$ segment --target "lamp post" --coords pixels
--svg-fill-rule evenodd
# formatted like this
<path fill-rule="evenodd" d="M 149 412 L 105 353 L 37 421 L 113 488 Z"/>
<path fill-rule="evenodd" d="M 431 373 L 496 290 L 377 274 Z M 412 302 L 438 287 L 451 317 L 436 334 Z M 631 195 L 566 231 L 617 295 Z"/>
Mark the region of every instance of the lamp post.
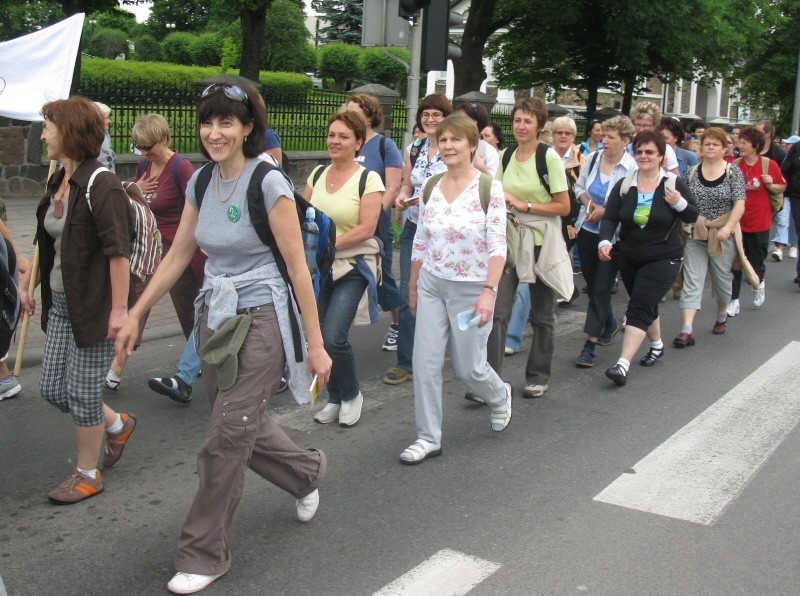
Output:
<path fill-rule="evenodd" d="M 171 32 L 175 30 L 176 26 L 177 25 L 173 22 L 169 22 L 165 24 L 165 26 L 168 30 L 168 32 Z"/>

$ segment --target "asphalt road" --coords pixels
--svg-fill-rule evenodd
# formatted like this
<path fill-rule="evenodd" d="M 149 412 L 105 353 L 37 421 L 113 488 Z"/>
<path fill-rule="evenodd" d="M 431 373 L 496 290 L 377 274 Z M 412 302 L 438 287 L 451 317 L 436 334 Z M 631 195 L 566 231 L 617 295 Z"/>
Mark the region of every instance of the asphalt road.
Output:
<path fill-rule="evenodd" d="M 394 363 L 394 355 L 379 350 L 386 323 L 352 331 L 366 403 L 362 420 L 352 429 L 318 425 L 285 394 L 275 397 L 270 410 L 299 444 L 324 449 L 330 464 L 316 519 L 305 525 L 295 519 L 294 500 L 251 473 L 230 537 L 234 567 L 205 594 L 372 595 L 446 548 L 495 564 L 495 571 L 466 592 L 454 583 L 406 593 L 493 595 L 506 594 L 797 594 L 800 545 L 798 514 L 800 432 L 793 428 L 742 483 L 713 524 L 700 524 L 594 500 L 609 485 L 718 401 L 782 349 L 799 340 L 800 291 L 792 284 L 794 260 L 768 266 L 766 304 L 752 311 L 749 290 L 743 291 L 743 313 L 730 321 L 727 335 L 712 337 L 713 308 L 702 311 L 696 319 L 697 346 L 680 350 L 667 346 L 665 357 L 650 370 L 634 364 L 626 387 L 616 388 L 602 373 L 618 356 L 619 342 L 600 350 L 595 368 L 580 370 L 572 364 L 581 347 L 585 295 L 572 307 L 559 310 L 553 380 L 544 399 L 515 399 L 512 425 L 503 434 L 490 431 L 489 410 L 463 400 L 464 387 L 446 368 L 443 455 L 413 468 L 400 465 L 398 455 L 415 438 L 411 384 L 391 388 L 380 381 L 383 370 Z M 10 594 L 160 594 L 174 572 L 171 561 L 179 530 L 196 488 L 195 457 L 203 439 L 208 407 L 200 382 L 191 406 L 180 406 L 149 391 L 145 379 L 170 372 L 183 347 L 175 338 L 146 343 L 130 364 L 119 392 L 107 396 L 112 407 L 138 414 L 139 424 L 119 463 L 105 475 L 105 493 L 75 506 L 57 507 L 47 502 L 45 493 L 67 477 L 75 456 L 71 421 L 37 397 L 38 368 L 23 370 L 21 396 L 0 403 L 0 450 L 5 465 L 0 500 L 0 573 Z M 740 413 L 759 424 L 768 419 L 775 386 L 767 377 L 755 385 L 764 407 Z M 670 299 L 662 307 L 665 344 L 680 331 L 678 304 Z M 506 360 L 505 377 L 521 392 L 525 356 L 519 354 Z M 623 289 L 615 298 L 616 312 L 622 313 L 626 297 Z M 786 382 L 797 388 L 788 366 Z"/>

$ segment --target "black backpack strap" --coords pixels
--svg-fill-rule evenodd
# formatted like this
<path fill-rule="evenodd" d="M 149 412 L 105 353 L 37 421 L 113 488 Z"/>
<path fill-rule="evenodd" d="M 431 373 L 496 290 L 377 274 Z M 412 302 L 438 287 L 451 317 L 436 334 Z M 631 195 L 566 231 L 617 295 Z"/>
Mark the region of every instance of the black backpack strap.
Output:
<path fill-rule="evenodd" d="M 517 145 L 511 144 L 503 153 L 502 160 L 503 170 L 504 174 L 507 169 L 513 155 L 517 148 Z"/>
<path fill-rule="evenodd" d="M 550 195 L 549 175 L 546 158 L 547 152 L 550 147 L 549 145 L 540 142 L 537 146 L 535 160 L 537 173 L 543 186 L 544 186 L 546 190 Z"/>
<path fill-rule="evenodd" d="M 360 177 L 359 184 L 359 197 L 363 197 L 364 193 L 365 193 L 369 170 L 363 169 Z"/>
<path fill-rule="evenodd" d="M 209 185 L 213 173 L 214 163 L 210 162 L 201 167 L 195 182 L 195 199 L 198 210 L 201 208 L 204 195 Z"/>
<path fill-rule="evenodd" d="M 312 190 L 319 180 L 328 166 L 318 165 L 312 173 Z"/>
<path fill-rule="evenodd" d="M 174 161 L 173 160 L 172 174 L 175 185 L 179 192 L 181 196 L 181 201 L 183 202 L 185 198 L 185 194 L 180 182 L 179 175 L 179 167 L 181 162 L 187 159 L 185 156 L 176 153 Z"/>
<path fill-rule="evenodd" d="M 599 152 L 595 151 L 592 158 L 590 162 L 589 169 L 587 173 L 591 173 L 591 172 L 594 168 L 599 156 Z"/>
<path fill-rule="evenodd" d="M 386 142 L 386 137 L 382 134 L 381 137 L 379 141 L 379 152 L 382 164 L 384 161 L 385 163 L 385 156 L 386 152 L 385 148 Z"/>
<path fill-rule="evenodd" d="M 426 139 L 415 139 L 410 148 L 409 157 L 412 169 L 413 169 L 418 158 L 421 146 L 423 145 Z"/>

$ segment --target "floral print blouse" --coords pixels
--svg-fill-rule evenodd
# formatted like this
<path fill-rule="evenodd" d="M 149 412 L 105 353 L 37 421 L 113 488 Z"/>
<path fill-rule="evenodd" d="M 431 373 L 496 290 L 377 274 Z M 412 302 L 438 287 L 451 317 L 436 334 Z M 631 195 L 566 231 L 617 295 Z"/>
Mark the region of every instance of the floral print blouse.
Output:
<path fill-rule="evenodd" d="M 485 282 L 490 256 L 506 256 L 506 209 L 502 183 L 496 180 L 492 182 L 490 198 L 486 214 L 481 204 L 479 193 L 480 172 L 464 190 L 451 204 L 446 201 L 440 189 L 441 179 L 432 189 L 428 203 L 420 206 L 420 214 L 412 252 L 412 261 L 420 261 L 427 271 L 442 279 L 456 281 Z"/>

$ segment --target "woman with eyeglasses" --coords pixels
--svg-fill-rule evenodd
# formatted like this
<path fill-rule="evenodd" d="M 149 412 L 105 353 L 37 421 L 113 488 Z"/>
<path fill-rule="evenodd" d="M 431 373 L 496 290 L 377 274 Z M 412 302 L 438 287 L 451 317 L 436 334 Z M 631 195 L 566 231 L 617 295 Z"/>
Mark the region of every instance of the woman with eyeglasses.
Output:
<path fill-rule="evenodd" d="M 326 472 L 326 459 L 322 451 L 299 448 L 270 417 L 266 406 L 279 385 L 286 361 L 290 372 L 290 388 L 297 402 L 307 403 L 313 375 L 319 387 L 326 385 L 332 362 L 325 351 L 291 183 L 278 169 L 268 171 L 259 185 L 263 204 L 254 205 L 254 214 L 263 211 L 276 248 L 284 260 L 298 308 L 296 310 L 271 248 L 260 239 L 248 202 L 247 191 L 263 151 L 266 114 L 262 103 L 251 99 L 258 92 L 250 85 L 212 85 L 203 91 L 197 110 L 202 153 L 213 162 L 197 171 L 187 185 L 186 202 L 174 242 L 117 337 L 117 356 L 123 364 L 136 344 L 141 316 L 161 298 L 186 270 L 198 246 L 208 255 L 204 282 L 198 297 L 197 333 L 203 359 L 203 377 L 211 407 L 209 426 L 198 459 L 199 487 L 185 521 L 174 560 L 177 573 L 168 584 L 168 590 L 182 595 L 200 591 L 229 570 L 231 561 L 227 535 L 243 491 L 247 467 L 296 498 L 296 517 L 305 523 L 313 518 L 319 503 L 318 487 Z M 300 337 L 300 363 L 295 353 L 289 310 L 300 311 L 307 344 Z M 208 175 L 211 170 L 206 189 L 198 186 L 198 180 Z"/>
<path fill-rule="evenodd" d="M 588 155 L 602 148 L 602 138 L 603 134 L 602 121 L 596 119 L 591 121 L 589 127 L 586 139 L 579 144 L 579 150 L 584 155 Z"/>
<path fill-rule="evenodd" d="M 618 386 L 626 385 L 631 362 L 646 336 L 650 342 L 648 353 L 639 361 L 642 366 L 653 366 L 664 353 L 658 308 L 661 298 L 671 287 L 678 273 L 683 256 L 683 239 L 680 232 L 681 223 L 693 223 L 698 216 L 695 198 L 683 179 L 663 170 L 666 144 L 662 135 L 654 131 L 643 131 L 636 134 L 632 144 L 638 169 L 616 183 L 608 197 L 599 233 L 598 255 L 601 262 L 609 262 L 612 258 L 612 240 L 619 224 L 619 240 L 614 249 L 619 251 L 619 266 L 622 279 L 630 297 L 626 312 L 627 321 L 620 357 L 616 364 L 606 370 L 605 375 Z"/>
<path fill-rule="evenodd" d="M 188 159 L 169 148 L 170 138 L 169 124 L 163 116 L 154 113 L 144 115 L 134 124 L 131 134 L 135 146 L 142 154 L 143 158 L 137 165 L 134 180 L 140 188 L 155 218 L 162 241 L 162 258 L 170 250 L 179 224 L 185 201 L 185 190 L 189 180 L 194 172 L 194 168 Z M 189 265 L 169 292 L 184 336 L 188 338 L 194 325 L 194 300 L 202 283 L 205 257 L 198 249 Z M 104 384 L 107 389 L 117 390 L 121 382 L 122 366 L 115 360 L 106 375 Z M 134 280 L 138 296 L 143 292 L 148 280 Z M 148 313 L 142 319 L 142 326 L 146 325 Z M 199 359 L 191 367 L 199 369 Z M 190 389 L 192 380 L 186 386 Z"/>
<path fill-rule="evenodd" d="M 404 161 L 402 183 L 395 205 L 398 211 L 406 211 L 407 216 L 400 238 L 400 261 L 401 281 L 400 290 L 404 303 L 400 308 L 396 366 L 389 368 L 382 379 L 385 384 L 396 385 L 413 380 L 413 366 L 412 362 L 415 330 L 415 318 L 408 307 L 408 295 L 413 241 L 416 233 L 419 210 L 418 204 L 424 184 L 432 175 L 446 171 L 447 167 L 441 158 L 435 134 L 437 125 L 453 111 L 452 104 L 444 95 L 436 93 L 427 96 L 419 104 L 416 116 L 416 124 L 427 137 L 415 140 L 408 149 L 408 154 Z"/>

